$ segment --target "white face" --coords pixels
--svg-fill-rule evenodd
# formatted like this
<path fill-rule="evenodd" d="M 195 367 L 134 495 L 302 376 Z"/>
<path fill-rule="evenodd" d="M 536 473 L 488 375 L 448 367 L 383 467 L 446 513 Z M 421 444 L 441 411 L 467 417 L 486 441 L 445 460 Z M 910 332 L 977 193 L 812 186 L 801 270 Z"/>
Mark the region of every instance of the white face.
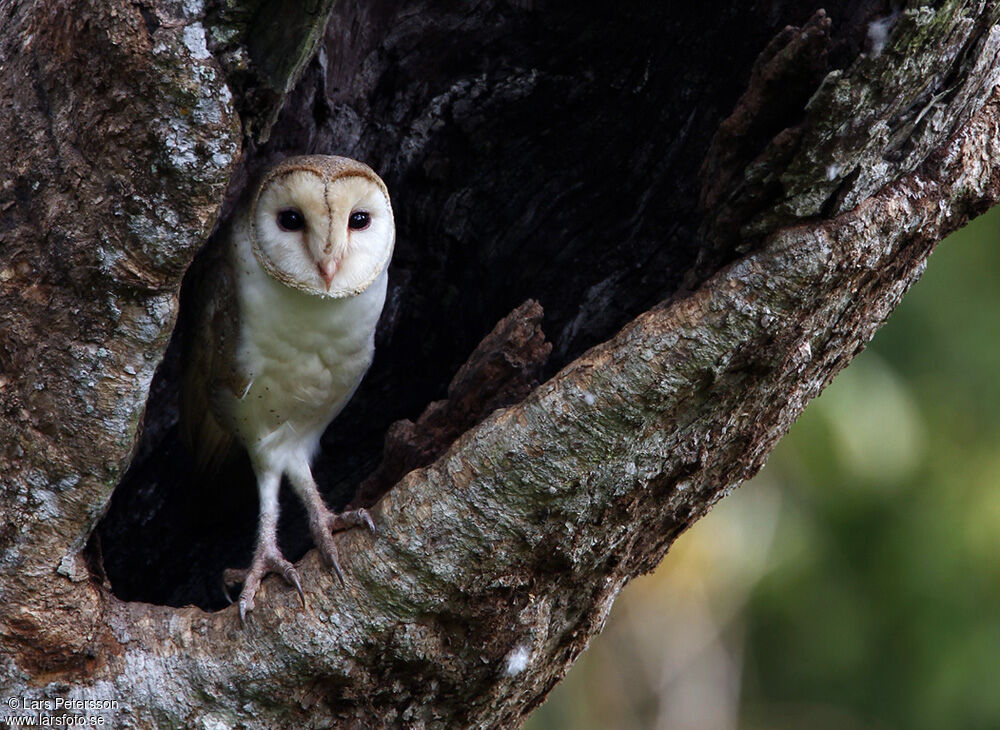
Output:
<path fill-rule="evenodd" d="M 293 168 L 275 175 L 265 182 L 252 213 L 257 258 L 270 275 L 288 286 L 320 296 L 331 297 L 351 296 L 365 290 L 385 268 L 391 255 L 395 233 L 391 204 L 375 174 L 367 169 L 352 169 L 330 178 L 322 169 Z"/>

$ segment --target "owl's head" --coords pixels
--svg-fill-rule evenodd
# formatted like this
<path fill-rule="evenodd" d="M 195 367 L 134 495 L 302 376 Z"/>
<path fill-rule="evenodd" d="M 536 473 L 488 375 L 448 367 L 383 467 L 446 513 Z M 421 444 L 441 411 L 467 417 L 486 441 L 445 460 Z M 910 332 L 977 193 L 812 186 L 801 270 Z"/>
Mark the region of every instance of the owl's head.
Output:
<path fill-rule="evenodd" d="M 355 160 L 336 156 L 315 155 L 289 158 L 270 169 L 263 177 L 251 204 L 249 217 L 250 235 L 254 254 L 268 274 L 287 286 L 318 296 L 337 298 L 358 294 L 370 286 L 389 263 L 395 239 L 394 218 L 385 184 L 371 168 Z"/>

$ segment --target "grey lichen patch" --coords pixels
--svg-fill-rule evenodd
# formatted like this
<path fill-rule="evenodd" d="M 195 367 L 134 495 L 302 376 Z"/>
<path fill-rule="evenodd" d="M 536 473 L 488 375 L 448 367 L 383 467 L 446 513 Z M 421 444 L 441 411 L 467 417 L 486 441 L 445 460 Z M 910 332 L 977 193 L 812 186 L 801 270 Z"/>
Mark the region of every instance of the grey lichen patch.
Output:
<path fill-rule="evenodd" d="M 211 55 L 208 50 L 205 30 L 201 23 L 195 22 L 186 25 L 183 29 L 182 34 L 183 43 L 190 53 L 192 58 L 200 60 L 210 59 Z"/>
<path fill-rule="evenodd" d="M 179 27 L 160 27 L 154 34 L 153 57 L 161 103 L 157 114 L 150 120 L 149 131 L 154 137 L 156 154 L 149 169 L 151 185 L 144 199 L 128 216 L 129 230 L 148 263 L 159 269 L 189 259 L 192 251 L 200 245 L 214 220 L 201 210 L 189 210 L 189 198 L 195 191 L 206 189 L 222 191 L 227 183 L 229 174 L 239 155 L 239 124 L 230 90 L 208 50 L 205 28 L 198 18 L 187 18 Z M 191 212 L 202 218 L 194 227 Z"/>

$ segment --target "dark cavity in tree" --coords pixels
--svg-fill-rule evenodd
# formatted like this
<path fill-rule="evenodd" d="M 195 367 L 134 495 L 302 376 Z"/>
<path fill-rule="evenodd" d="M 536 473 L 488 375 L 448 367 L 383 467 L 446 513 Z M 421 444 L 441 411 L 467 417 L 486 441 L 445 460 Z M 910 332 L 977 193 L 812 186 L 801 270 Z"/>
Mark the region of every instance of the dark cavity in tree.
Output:
<path fill-rule="evenodd" d="M 384 0 L 376 3 L 337 4 L 323 46 L 288 99 L 266 145 L 250 148 L 227 196 L 226 215 L 249 178 L 285 155 L 318 152 L 351 156 L 371 164 L 387 182 L 397 215 L 398 238 L 373 366 L 352 402 L 325 434 L 313 471 L 331 506 L 343 508 L 382 461 L 386 433 L 398 419 L 416 419 L 430 402 L 445 397 L 448 383 L 493 326 L 528 298 L 538 300 L 546 312 L 541 326 L 554 348 L 540 377 L 547 376 L 642 312 L 735 258 L 733 247 L 703 241 L 699 171 L 717 127 L 741 97 L 758 53 L 785 24 L 804 24 L 817 8 L 801 2 L 706 3 L 679 8 L 642 2 L 574 4 L 570 3 L 481 3 L 470 13 L 467 7 Z M 249 563 L 256 522 L 256 484 L 245 461 L 212 485 L 195 485 L 175 427 L 182 315 L 172 343 L 153 383 L 139 447 L 94 540 L 115 593 L 122 599 L 217 609 L 224 606 L 221 570 Z M 812 74 L 846 65 L 861 49 L 864 37 L 837 37 L 837 27 L 865 28 L 863 20 L 886 10 L 887 3 L 842 2 L 825 5 L 834 30 Z M 311 547 L 303 509 L 286 488 L 282 493 L 281 549 L 293 561 Z M 455 438 L 447 423 L 435 432 L 441 438 Z M 373 499 L 385 487 L 375 487 L 358 499 Z M 480 408 L 504 404 L 486 397 Z M 457 418 L 460 408 L 436 411 Z M 697 278 L 689 275 L 700 254 Z"/>

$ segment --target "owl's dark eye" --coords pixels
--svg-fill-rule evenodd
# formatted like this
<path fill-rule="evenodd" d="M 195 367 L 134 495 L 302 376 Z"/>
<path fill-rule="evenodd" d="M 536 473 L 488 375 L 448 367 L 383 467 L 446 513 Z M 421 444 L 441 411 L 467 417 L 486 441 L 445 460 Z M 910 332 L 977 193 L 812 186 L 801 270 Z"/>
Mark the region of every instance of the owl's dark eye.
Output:
<path fill-rule="evenodd" d="M 297 231 L 302 230 L 305 226 L 305 219 L 301 211 L 293 208 L 280 210 L 277 216 L 277 223 L 280 228 L 285 231 Z"/>
<path fill-rule="evenodd" d="M 349 218 L 348 225 L 351 230 L 363 230 L 367 228 L 371 221 L 370 213 L 363 211 L 353 211 Z"/>

